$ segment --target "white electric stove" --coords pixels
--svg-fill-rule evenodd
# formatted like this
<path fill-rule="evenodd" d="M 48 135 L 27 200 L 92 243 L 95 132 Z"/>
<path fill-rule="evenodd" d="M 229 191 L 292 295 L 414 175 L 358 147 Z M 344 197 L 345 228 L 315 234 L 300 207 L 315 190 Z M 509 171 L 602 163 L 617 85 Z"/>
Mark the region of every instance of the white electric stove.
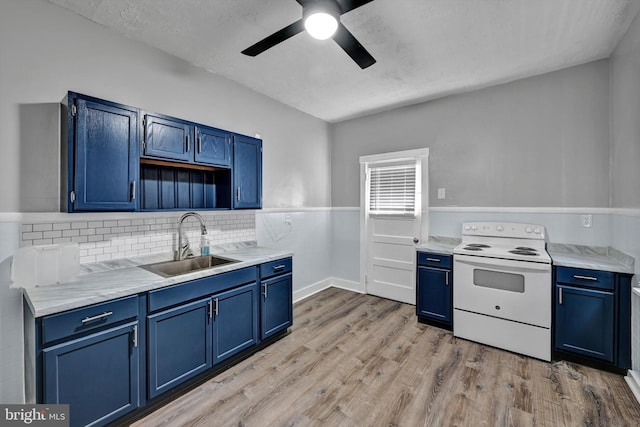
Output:
<path fill-rule="evenodd" d="M 549 361 L 551 357 L 551 259 L 546 250 L 545 230 L 543 226 L 532 224 L 485 222 L 463 223 L 462 230 L 462 243 L 454 249 L 454 287 L 453 291 L 454 321 L 454 335 L 460 337 Z"/>

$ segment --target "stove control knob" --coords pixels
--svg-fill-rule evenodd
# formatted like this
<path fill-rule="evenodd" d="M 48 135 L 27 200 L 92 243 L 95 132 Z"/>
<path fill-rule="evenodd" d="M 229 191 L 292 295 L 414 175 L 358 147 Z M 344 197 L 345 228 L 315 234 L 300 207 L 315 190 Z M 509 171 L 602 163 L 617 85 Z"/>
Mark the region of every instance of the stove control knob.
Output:
<path fill-rule="evenodd" d="M 468 230 L 472 229 L 471 228 L 469 224 L 465 224 L 464 226 L 464 230 L 468 231 Z"/>
<path fill-rule="evenodd" d="M 534 233 L 536 234 L 540 234 L 541 232 L 542 231 L 538 228 L 535 228 Z"/>
<path fill-rule="evenodd" d="M 525 229 L 526 234 L 527 233 L 531 233 L 533 232 L 533 228 L 529 226 L 528 225 Z"/>
<path fill-rule="evenodd" d="M 475 231 L 476 229 L 477 231 L 477 226 L 474 224 L 472 224 L 471 229 Z"/>
<path fill-rule="evenodd" d="M 504 227 L 502 225 L 498 225 L 496 228 L 496 230 L 500 232 L 504 231 Z"/>

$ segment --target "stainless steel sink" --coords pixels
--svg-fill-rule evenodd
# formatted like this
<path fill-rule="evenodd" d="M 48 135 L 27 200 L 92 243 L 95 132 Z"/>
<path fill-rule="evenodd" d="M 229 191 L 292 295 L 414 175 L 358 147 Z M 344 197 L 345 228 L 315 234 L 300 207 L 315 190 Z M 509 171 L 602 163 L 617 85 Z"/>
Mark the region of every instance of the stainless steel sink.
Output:
<path fill-rule="evenodd" d="M 202 256 L 176 261 L 169 261 L 139 266 L 142 268 L 165 277 L 170 277 L 185 274 L 192 272 L 211 268 L 233 263 L 239 262 L 239 261 L 227 258 L 216 256 Z"/>

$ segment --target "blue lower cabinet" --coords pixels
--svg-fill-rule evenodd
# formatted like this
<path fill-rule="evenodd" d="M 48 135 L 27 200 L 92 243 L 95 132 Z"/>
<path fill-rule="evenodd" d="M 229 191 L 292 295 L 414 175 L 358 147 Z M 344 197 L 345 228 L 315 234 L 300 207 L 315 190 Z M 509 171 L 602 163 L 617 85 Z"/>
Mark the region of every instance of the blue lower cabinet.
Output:
<path fill-rule="evenodd" d="M 614 324 L 614 296 L 613 292 L 556 285 L 555 306 L 555 345 L 556 349 L 610 362 L 614 362 L 615 329 Z"/>
<path fill-rule="evenodd" d="M 213 318 L 213 350 L 214 364 L 224 360 L 258 343 L 258 286 L 256 282 L 213 296 L 214 313 Z"/>
<path fill-rule="evenodd" d="M 139 407 L 139 383 L 138 322 L 135 321 L 90 335 L 47 348 L 43 349 L 43 403 L 70 405 L 70 426 L 104 425 Z"/>
<path fill-rule="evenodd" d="M 448 270 L 424 267 L 418 267 L 417 300 L 416 305 L 417 315 L 425 317 L 445 323 L 450 324 L 452 319 L 452 302 L 451 271 Z"/>
<path fill-rule="evenodd" d="M 292 274 L 288 273 L 261 282 L 261 339 L 264 339 L 286 329 L 292 325 L 293 318 L 292 307 Z"/>
<path fill-rule="evenodd" d="M 148 362 L 148 392 L 151 399 L 187 380 L 209 369 L 212 365 L 212 345 L 211 298 L 207 298 L 148 316 L 148 342 L 147 346 Z"/>

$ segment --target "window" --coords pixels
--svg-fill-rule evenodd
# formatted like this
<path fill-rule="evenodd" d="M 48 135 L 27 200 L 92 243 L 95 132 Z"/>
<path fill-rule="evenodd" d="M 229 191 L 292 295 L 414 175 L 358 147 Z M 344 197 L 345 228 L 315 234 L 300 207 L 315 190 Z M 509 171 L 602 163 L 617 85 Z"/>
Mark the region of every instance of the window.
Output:
<path fill-rule="evenodd" d="M 415 216 L 416 184 L 416 164 L 405 164 L 401 165 L 370 167 L 369 200 L 369 213 L 372 215 L 400 215 Z"/>

